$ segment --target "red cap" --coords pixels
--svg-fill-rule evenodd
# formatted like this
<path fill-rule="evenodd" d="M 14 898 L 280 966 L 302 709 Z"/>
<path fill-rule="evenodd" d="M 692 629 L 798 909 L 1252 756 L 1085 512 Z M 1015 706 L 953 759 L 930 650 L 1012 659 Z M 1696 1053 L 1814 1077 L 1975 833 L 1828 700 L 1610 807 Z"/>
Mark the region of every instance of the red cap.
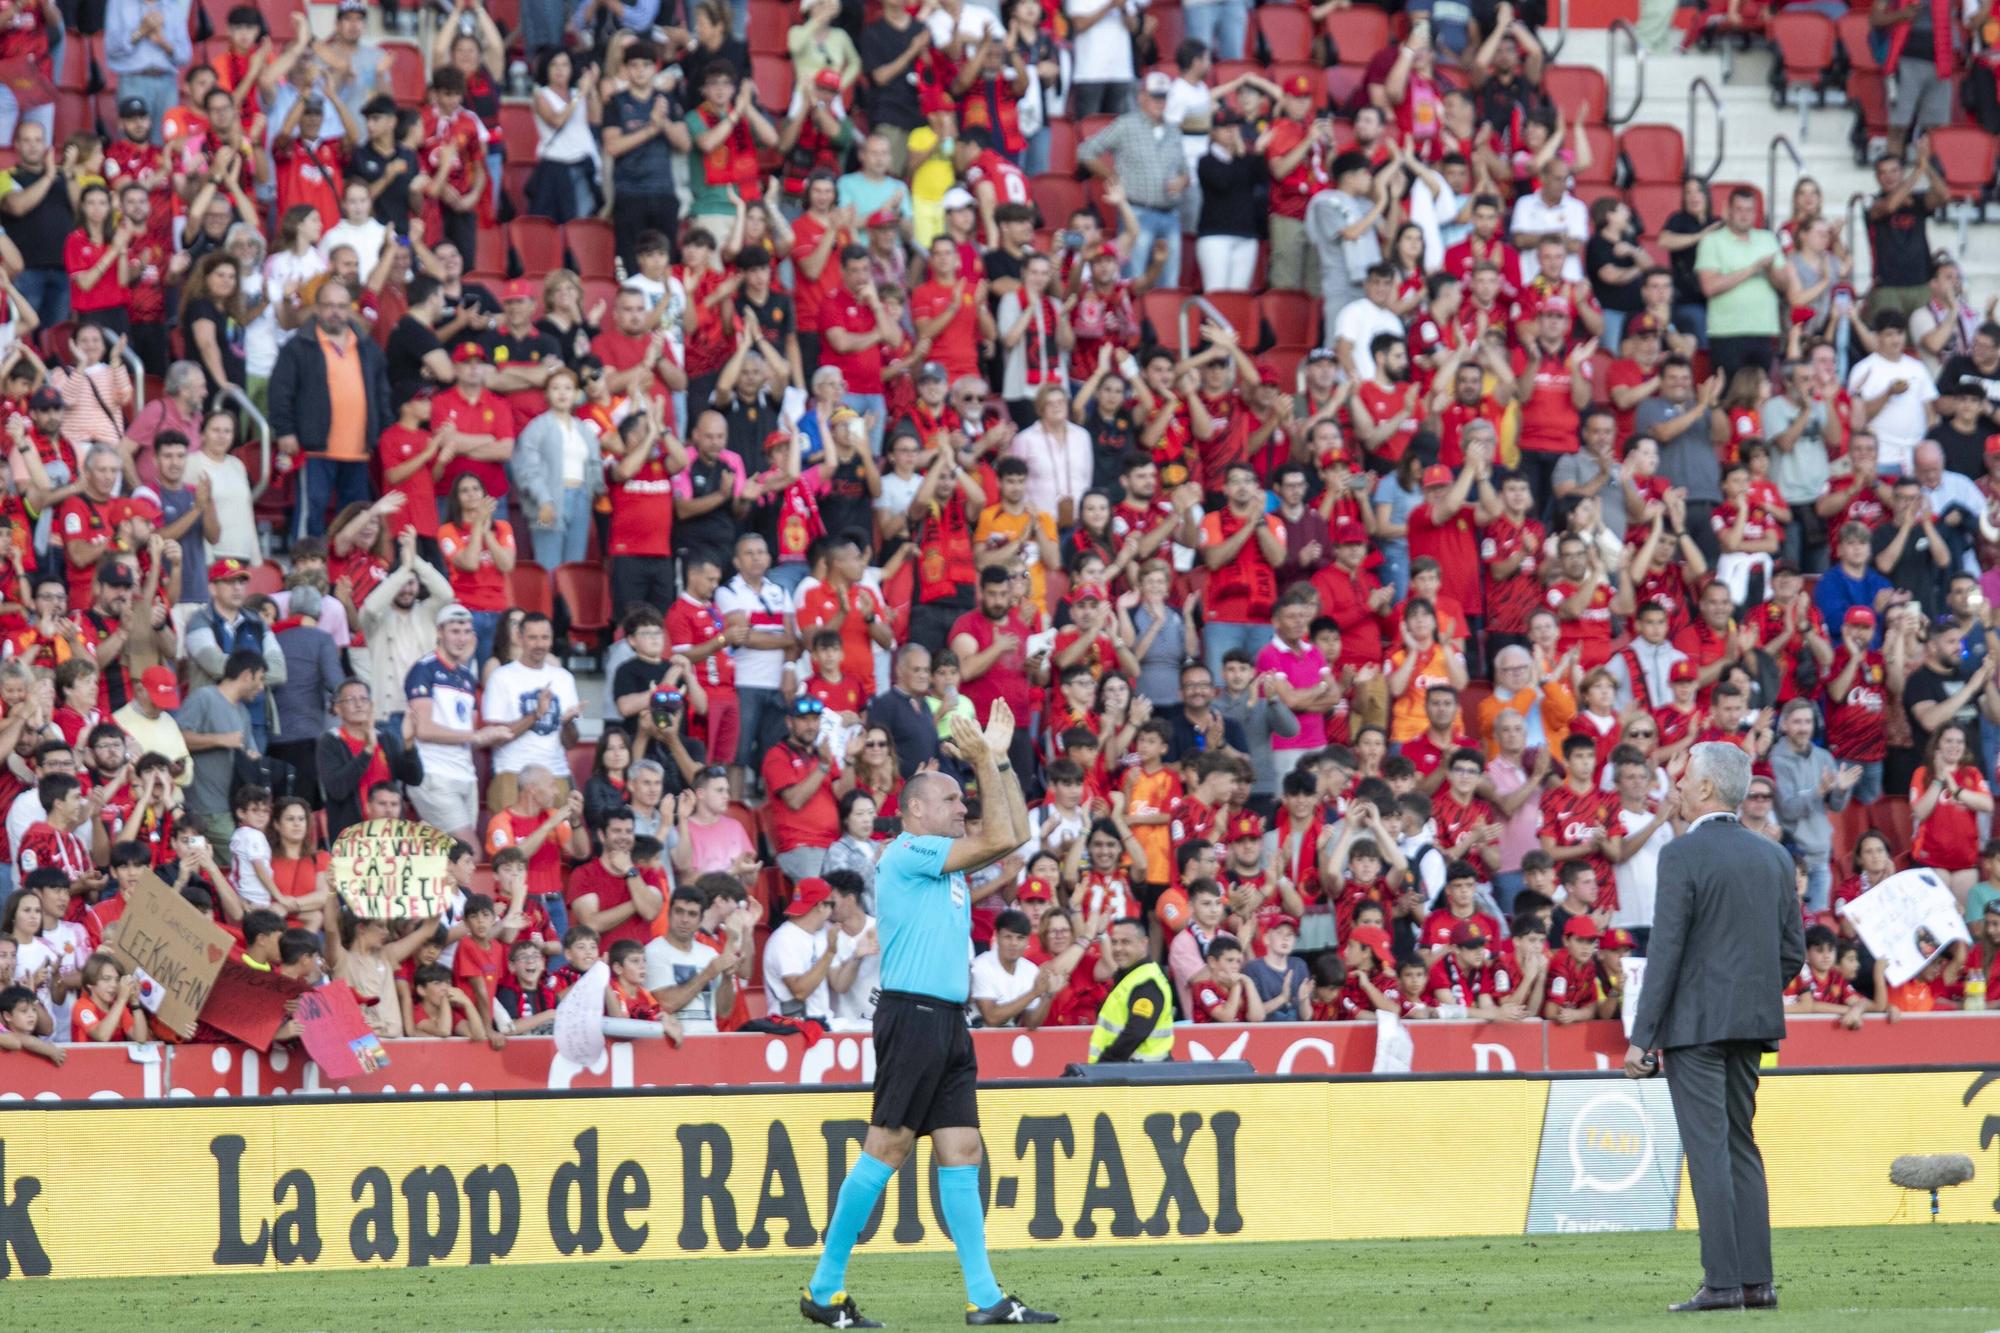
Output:
<path fill-rule="evenodd" d="M 1698 679 L 1698 669 L 1691 660 L 1683 659 L 1672 664 L 1669 673 L 1670 683 L 1689 681 L 1694 681 Z"/>
<path fill-rule="evenodd" d="M 1372 926 L 1356 926 L 1349 933 L 1350 940 L 1364 944 L 1376 957 L 1383 967 L 1394 967 L 1394 955 L 1390 937 L 1383 928 Z"/>
<path fill-rule="evenodd" d="M 830 896 L 831 888 L 825 880 L 817 877 L 802 879 L 796 887 L 793 897 L 787 906 L 785 914 L 789 917 L 802 916 L 821 904 Z"/>
<path fill-rule="evenodd" d="M 1567 316 L 1572 313 L 1572 307 L 1567 298 L 1560 295 L 1551 295 L 1544 298 L 1540 303 L 1536 312 L 1537 316 L 1555 313 Z"/>
<path fill-rule="evenodd" d="M 1266 386 L 1277 387 L 1281 385 L 1281 379 L 1277 371 L 1269 366 L 1261 366 L 1259 370 L 1259 383 Z"/>
<path fill-rule="evenodd" d="M 871 229 L 880 228 L 894 229 L 900 227 L 900 215 L 893 209 L 883 209 L 877 211 L 869 216 L 866 221 L 866 227 Z"/>
<path fill-rule="evenodd" d="M 1849 608 L 1843 618 L 1843 626 L 1857 626 L 1873 630 L 1876 624 L 1876 615 L 1869 607 L 1856 605 Z"/>
<path fill-rule="evenodd" d="M 1265 930 L 1275 929 L 1281 927 L 1288 927 L 1296 932 L 1300 929 L 1300 923 L 1298 918 L 1290 914 L 1281 914 L 1269 923 Z"/>
<path fill-rule="evenodd" d="M 172 668 L 160 664 L 143 671 L 141 678 L 141 686 L 154 705 L 164 710 L 175 710 L 181 706 L 182 701 L 176 675 Z"/>
<path fill-rule="evenodd" d="M 1051 886 L 1044 878 L 1030 878 L 1017 894 L 1017 902 L 1036 901 L 1052 901 L 1054 894 Z"/>
<path fill-rule="evenodd" d="M 768 434 L 763 441 L 763 447 L 767 451 L 773 448 L 780 447 L 789 442 L 790 434 L 786 431 L 775 431 Z"/>
<path fill-rule="evenodd" d="M 454 349 L 451 358 L 454 363 L 483 362 L 488 361 L 488 353 L 483 345 L 475 341 L 460 342 Z"/>
<path fill-rule="evenodd" d="M 1602 933 L 1596 921 L 1588 916 L 1574 916 L 1567 921 L 1564 930 L 1565 939 L 1599 939 Z"/>
<path fill-rule="evenodd" d="M 1661 324 L 1657 319 L 1649 314 L 1641 314 L 1628 320 L 1625 326 L 1625 336 L 1656 335 L 1662 332 Z"/>
<path fill-rule="evenodd" d="M 1310 79 L 1302 74 L 1295 76 L 1284 84 L 1282 90 L 1285 95 L 1296 97 L 1310 97 L 1312 92 L 1312 84 Z"/>
<path fill-rule="evenodd" d="M 207 572 L 207 581 L 212 583 L 237 579 L 249 579 L 251 570 L 247 563 L 234 557 L 224 557 L 211 562 Z"/>
<path fill-rule="evenodd" d="M 1614 926 L 1603 931 L 1599 938 L 1599 950 L 1631 949 L 1636 947 L 1634 938 L 1628 929 Z"/>
<path fill-rule="evenodd" d="M 1109 601 L 1109 596 L 1105 587 L 1099 584 L 1084 583 L 1076 586 L 1070 591 L 1065 600 L 1071 604 L 1086 600 Z"/>
<path fill-rule="evenodd" d="M 2000 454 L 2000 433 L 1987 437 L 1984 447 L 1984 454 L 1989 457 Z"/>
<path fill-rule="evenodd" d="M 116 497 L 107 502 L 104 509 L 104 518 L 107 525 L 114 529 L 131 517 L 133 512 L 130 501 L 122 497 Z"/>
<path fill-rule="evenodd" d="M 1265 831 L 1263 819 L 1253 812 L 1245 811 L 1237 814 L 1230 819 L 1227 828 L 1227 840 L 1231 842 L 1247 839 L 1261 839 Z"/>
<path fill-rule="evenodd" d="M 1484 931 L 1476 921 L 1460 921 L 1451 931 L 1450 942 L 1454 947 L 1473 948 L 1486 946 L 1487 940 Z"/>
<path fill-rule="evenodd" d="M 1331 539 L 1335 545 L 1354 544 L 1366 544 L 1368 540 L 1366 530 L 1358 520 L 1349 517 L 1340 519 L 1333 527 Z"/>
<path fill-rule="evenodd" d="M 1452 469 L 1441 464 L 1432 464 L 1424 469 L 1421 476 L 1421 486 L 1426 489 L 1435 486 L 1449 486 L 1455 481 Z"/>
<path fill-rule="evenodd" d="M 155 499 L 146 494 L 136 494 L 126 498 L 130 516 L 144 516 L 156 524 L 162 521 L 163 512 Z"/>
<path fill-rule="evenodd" d="M 503 286 L 502 301 L 534 300 L 538 297 L 533 283 L 525 278 L 511 279 Z"/>
<path fill-rule="evenodd" d="M 837 70 L 827 67 L 820 70 L 815 77 L 814 82 L 818 88 L 830 91 L 838 91 L 841 86 L 841 77 Z"/>

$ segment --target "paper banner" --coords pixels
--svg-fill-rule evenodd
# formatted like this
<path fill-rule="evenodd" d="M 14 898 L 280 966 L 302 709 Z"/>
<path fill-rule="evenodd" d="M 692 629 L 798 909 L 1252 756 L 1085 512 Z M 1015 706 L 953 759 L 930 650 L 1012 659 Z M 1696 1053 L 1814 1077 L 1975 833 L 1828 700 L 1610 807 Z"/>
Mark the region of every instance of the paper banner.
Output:
<path fill-rule="evenodd" d="M 354 917 L 387 920 L 400 918 L 423 919 L 439 913 L 449 894 L 448 857 L 453 840 L 449 834 L 417 821 L 372 820 L 344 829 L 330 851 L 332 883 Z"/>
<path fill-rule="evenodd" d="M 140 1003 L 166 1027 L 183 1036 L 191 1036 L 233 942 L 227 930 L 185 900 L 155 874 L 148 870 L 126 896 L 124 910 L 107 934 L 104 947 L 137 977 Z"/>

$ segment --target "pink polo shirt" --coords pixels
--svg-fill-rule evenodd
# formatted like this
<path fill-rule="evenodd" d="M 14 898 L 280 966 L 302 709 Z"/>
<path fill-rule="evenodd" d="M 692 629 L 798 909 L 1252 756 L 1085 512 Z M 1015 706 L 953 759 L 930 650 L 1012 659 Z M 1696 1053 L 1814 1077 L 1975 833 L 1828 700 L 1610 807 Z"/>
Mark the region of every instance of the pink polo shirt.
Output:
<path fill-rule="evenodd" d="M 1294 690 L 1312 690 L 1333 674 L 1333 670 L 1319 650 L 1308 640 L 1294 647 L 1287 646 L 1281 638 L 1274 637 L 1259 653 L 1256 663 L 1258 672 L 1274 671 L 1282 675 Z M 1299 731 L 1291 738 L 1273 734 L 1271 742 L 1273 750 L 1310 750 L 1324 747 L 1326 740 L 1324 716 L 1318 713 L 1298 712 Z"/>

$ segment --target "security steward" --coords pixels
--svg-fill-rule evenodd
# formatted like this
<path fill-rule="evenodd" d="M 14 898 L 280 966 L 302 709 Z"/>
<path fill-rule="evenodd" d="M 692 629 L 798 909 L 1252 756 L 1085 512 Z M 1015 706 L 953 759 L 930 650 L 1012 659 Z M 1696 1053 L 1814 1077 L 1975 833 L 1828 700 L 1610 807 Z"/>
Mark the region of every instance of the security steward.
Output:
<path fill-rule="evenodd" d="M 1125 918 L 1111 925 L 1105 946 L 1117 971 L 1113 986 L 1100 1007 L 1098 1021 L 1090 1037 L 1089 1063 L 1161 1062 L 1171 1058 L 1174 1016 L 1171 985 L 1165 973 L 1150 958 L 1147 927 L 1140 918 Z"/>

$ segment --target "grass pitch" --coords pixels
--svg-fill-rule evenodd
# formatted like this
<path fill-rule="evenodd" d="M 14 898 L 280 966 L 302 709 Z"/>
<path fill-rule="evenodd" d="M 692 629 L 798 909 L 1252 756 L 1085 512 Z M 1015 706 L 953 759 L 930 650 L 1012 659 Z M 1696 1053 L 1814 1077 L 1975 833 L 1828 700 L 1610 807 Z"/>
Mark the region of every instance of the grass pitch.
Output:
<path fill-rule="evenodd" d="M 1646 1330 L 1694 1327 L 1755 1330 L 1894 1330 L 1898 1333 L 1981 1333 L 2000 1328 L 2000 1287 L 1991 1280 L 2000 1227 L 1942 1225 L 1791 1230 L 1777 1233 L 1780 1311 L 1669 1317 L 1663 1307 L 1690 1294 L 1700 1277 L 1695 1235 L 1636 1233 L 1527 1238 L 1061 1249 L 996 1255 L 996 1269 L 1007 1290 L 1063 1316 L 1065 1326 L 1091 1329 L 1366 1330 Z M 164 1330 L 324 1330 L 804 1329 L 795 1304 L 812 1259 L 789 1257 L 151 1279 L 8 1282 L 0 1290 L 5 1326 L 13 1329 Z M 860 1257 L 851 1273 L 863 1312 L 895 1329 L 961 1328 L 962 1288 L 950 1255 Z"/>

